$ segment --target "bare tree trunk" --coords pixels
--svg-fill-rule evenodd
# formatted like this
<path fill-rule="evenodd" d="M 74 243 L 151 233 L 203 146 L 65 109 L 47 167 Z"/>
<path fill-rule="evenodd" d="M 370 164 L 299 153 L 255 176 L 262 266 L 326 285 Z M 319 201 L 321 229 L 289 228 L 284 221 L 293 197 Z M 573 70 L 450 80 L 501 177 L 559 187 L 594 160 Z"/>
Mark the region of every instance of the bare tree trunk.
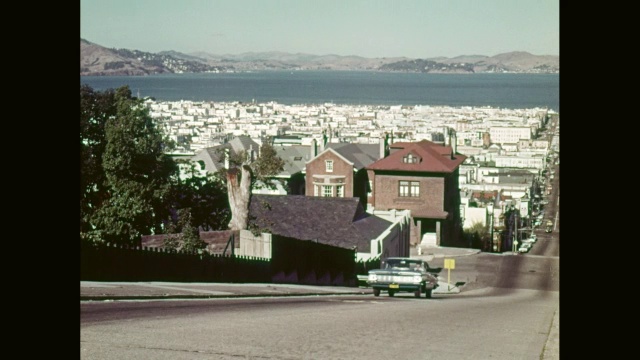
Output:
<path fill-rule="evenodd" d="M 231 169 L 227 172 L 227 184 L 229 201 L 232 217 L 229 226 L 229 230 L 244 230 L 248 228 L 249 210 L 251 191 L 250 187 L 252 174 L 251 173 L 251 168 L 247 165 L 242 165 L 239 183 L 238 178 L 239 172 L 237 168 Z"/>

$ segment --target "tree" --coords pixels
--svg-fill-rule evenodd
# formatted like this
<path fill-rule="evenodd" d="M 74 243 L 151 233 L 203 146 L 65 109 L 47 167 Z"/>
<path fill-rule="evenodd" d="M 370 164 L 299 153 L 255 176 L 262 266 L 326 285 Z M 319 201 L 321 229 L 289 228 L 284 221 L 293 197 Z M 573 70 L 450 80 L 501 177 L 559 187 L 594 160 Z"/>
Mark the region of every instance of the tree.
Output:
<path fill-rule="evenodd" d="M 269 187 L 270 182 L 270 178 L 277 174 L 284 169 L 284 161 L 277 154 L 275 150 L 271 145 L 269 139 L 262 144 L 260 151 L 260 156 L 255 161 L 251 161 L 251 157 L 245 152 L 236 155 L 236 159 L 230 159 L 230 165 L 235 166 L 226 172 L 227 187 L 231 214 L 231 220 L 228 227 L 232 230 L 244 230 L 248 228 L 249 224 L 249 209 L 251 198 L 251 190 L 258 180 Z"/>
<path fill-rule="evenodd" d="M 226 184 L 217 174 L 204 174 L 197 169 L 202 164 L 187 161 L 178 164 L 183 167 L 184 178 L 179 176 L 172 187 L 171 204 L 171 209 L 182 209 L 189 208 L 193 225 L 206 231 L 213 230 L 226 230 L 230 219 L 230 212 Z M 177 216 L 176 211 L 172 212 Z"/>
<path fill-rule="evenodd" d="M 229 202 L 231 213 L 231 219 L 229 223 L 229 229 L 234 230 L 244 230 L 248 228 L 249 218 L 249 210 L 251 195 L 252 171 L 248 164 L 243 164 L 238 168 L 234 168 L 227 170 L 227 185 Z"/>
<path fill-rule="evenodd" d="M 132 244 L 139 244 L 141 235 L 162 231 L 162 220 L 167 218 L 169 211 L 166 200 L 169 192 L 172 180 L 177 173 L 176 163 L 164 153 L 174 145 L 157 126 L 140 100 L 131 96 L 131 92 L 127 85 L 114 90 L 110 90 L 103 94 L 93 92 L 89 87 L 81 87 L 81 177 L 87 176 L 81 184 L 81 237 L 95 241 Z"/>
<path fill-rule="evenodd" d="M 81 85 L 80 90 L 80 196 L 80 233 L 87 232 L 92 229 L 89 219 L 90 215 L 107 199 L 109 193 L 104 170 L 102 166 L 102 158 L 106 145 L 105 132 L 104 128 L 108 119 L 116 116 L 115 91 L 109 90 L 102 92 L 96 92 L 87 85 Z"/>
<path fill-rule="evenodd" d="M 471 243 L 471 248 L 483 248 L 483 245 L 490 241 L 490 234 L 489 227 L 484 225 L 480 222 L 474 222 L 469 229 L 464 230 L 464 235 L 465 239 Z"/>
<path fill-rule="evenodd" d="M 275 149 L 271 144 L 271 139 L 266 139 L 260 147 L 260 156 L 250 165 L 255 176 L 255 180 L 259 181 L 268 186 L 271 184 L 271 178 L 284 170 L 285 161 L 279 157 Z"/>
<path fill-rule="evenodd" d="M 179 214 L 177 223 L 170 222 L 167 228 L 169 234 L 167 238 L 165 238 L 164 245 L 167 248 L 189 252 L 202 252 L 208 244 L 200 238 L 200 234 L 198 229 L 192 222 L 191 209 L 186 208 L 178 211 Z"/>

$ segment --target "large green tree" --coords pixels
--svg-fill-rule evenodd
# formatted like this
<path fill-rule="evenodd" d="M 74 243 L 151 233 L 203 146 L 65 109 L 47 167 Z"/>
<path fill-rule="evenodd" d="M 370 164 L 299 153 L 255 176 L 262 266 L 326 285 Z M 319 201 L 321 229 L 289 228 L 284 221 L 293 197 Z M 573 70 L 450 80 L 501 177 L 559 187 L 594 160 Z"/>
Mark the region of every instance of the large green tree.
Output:
<path fill-rule="evenodd" d="M 216 230 L 226 230 L 230 217 L 230 211 L 228 202 L 227 189 L 223 180 L 219 178 L 217 174 L 204 173 L 201 171 L 202 165 L 189 161 L 179 161 L 178 163 L 183 167 L 182 176 L 177 178 L 172 188 L 171 205 L 171 209 L 190 209 L 191 223 L 196 227 L 205 231 Z M 178 211 L 173 211 L 171 221 L 176 225 L 180 221 Z"/>
<path fill-rule="evenodd" d="M 85 86 L 81 86 L 81 179 L 81 237 L 96 241 L 132 244 L 139 243 L 141 235 L 162 232 L 162 221 L 168 217 L 170 210 L 168 203 L 172 180 L 177 174 L 177 164 L 164 153 L 172 147 L 172 143 L 152 119 L 142 101 L 132 96 L 129 87 L 125 86 L 102 93 L 97 93 Z"/>
<path fill-rule="evenodd" d="M 89 219 L 90 215 L 108 198 L 109 192 L 102 164 L 102 158 L 106 146 L 105 131 L 105 125 L 108 119 L 116 116 L 115 90 L 109 90 L 102 92 L 97 92 L 87 85 L 81 85 L 80 90 L 80 209 L 80 233 L 85 233 L 92 229 Z"/>

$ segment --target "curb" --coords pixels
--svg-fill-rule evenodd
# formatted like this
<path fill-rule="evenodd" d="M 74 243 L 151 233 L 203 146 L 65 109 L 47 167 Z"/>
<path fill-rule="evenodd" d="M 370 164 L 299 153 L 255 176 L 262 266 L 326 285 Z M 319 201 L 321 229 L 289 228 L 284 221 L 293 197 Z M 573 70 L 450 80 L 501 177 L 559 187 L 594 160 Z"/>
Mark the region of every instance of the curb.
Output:
<path fill-rule="evenodd" d="M 203 299 L 226 298 L 244 298 L 267 297 L 297 297 L 320 296 L 353 295 L 369 295 L 369 293 L 360 291 L 361 292 L 334 292 L 312 293 L 261 294 L 237 294 L 215 295 L 151 295 L 147 296 L 141 295 L 104 296 L 98 295 L 94 296 L 90 295 L 86 296 L 80 296 L 80 301 L 109 301 L 132 300 L 153 300 L 188 299 Z"/>

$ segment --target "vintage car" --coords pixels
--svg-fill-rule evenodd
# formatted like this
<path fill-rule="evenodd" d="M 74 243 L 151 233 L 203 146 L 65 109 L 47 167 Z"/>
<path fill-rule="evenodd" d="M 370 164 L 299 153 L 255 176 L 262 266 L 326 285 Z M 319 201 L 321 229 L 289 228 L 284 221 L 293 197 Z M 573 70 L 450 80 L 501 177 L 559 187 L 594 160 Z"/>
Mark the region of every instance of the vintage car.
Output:
<path fill-rule="evenodd" d="M 369 269 L 367 283 L 373 290 L 374 296 L 379 296 L 381 291 L 387 291 L 389 296 L 393 296 L 398 292 L 413 292 L 415 297 L 419 297 L 424 293 L 426 298 L 431 298 L 433 290 L 438 287 L 438 274 L 443 268 L 431 268 L 426 261 L 421 259 L 402 257 L 392 257 L 381 262 L 381 269 Z"/>

